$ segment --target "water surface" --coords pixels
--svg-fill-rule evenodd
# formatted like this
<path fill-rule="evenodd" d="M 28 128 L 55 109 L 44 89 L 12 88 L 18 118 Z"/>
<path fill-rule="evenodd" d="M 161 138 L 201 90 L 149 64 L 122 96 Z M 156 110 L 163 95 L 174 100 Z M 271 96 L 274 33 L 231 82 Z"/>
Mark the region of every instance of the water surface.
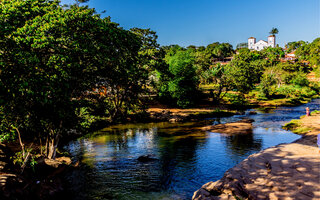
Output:
<path fill-rule="evenodd" d="M 178 123 L 174 124 L 166 123 L 153 123 L 118 125 L 104 129 L 86 138 L 72 142 L 65 147 L 75 158 L 81 160 L 82 167 L 68 176 L 69 182 L 72 186 L 73 199 L 191 199 L 193 192 L 200 188 L 203 184 L 220 179 L 227 170 L 240 162 L 250 155 L 272 146 L 293 141 L 301 137 L 288 131 L 282 130 L 281 126 L 292 119 L 298 118 L 305 113 L 305 108 L 310 106 L 310 110 L 319 109 L 320 101 L 319 99 L 304 105 L 296 107 L 280 107 L 267 113 L 259 111 L 257 115 L 249 115 L 249 111 L 242 115 L 215 119 L 207 119 L 200 122 Z M 250 118 L 254 120 L 252 132 L 247 134 L 229 136 L 216 133 L 200 131 L 194 128 L 210 124 L 216 124 L 237 121 L 243 118 Z M 148 162 L 139 162 L 137 158 L 143 155 L 151 155 L 155 160 Z"/>

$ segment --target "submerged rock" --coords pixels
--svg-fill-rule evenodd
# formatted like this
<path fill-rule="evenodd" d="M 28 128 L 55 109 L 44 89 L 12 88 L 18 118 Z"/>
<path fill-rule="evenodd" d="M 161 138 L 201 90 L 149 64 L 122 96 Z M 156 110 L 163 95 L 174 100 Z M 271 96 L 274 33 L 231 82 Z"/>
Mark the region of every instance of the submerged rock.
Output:
<path fill-rule="evenodd" d="M 252 115 L 254 115 L 258 113 L 255 111 L 251 111 L 247 114 Z"/>
<path fill-rule="evenodd" d="M 155 158 L 151 157 L 151 155 L 142 155 L 144 156 L 139 156 L 137 160 L 140 162 L 146 162 L 158 160 Z"/>

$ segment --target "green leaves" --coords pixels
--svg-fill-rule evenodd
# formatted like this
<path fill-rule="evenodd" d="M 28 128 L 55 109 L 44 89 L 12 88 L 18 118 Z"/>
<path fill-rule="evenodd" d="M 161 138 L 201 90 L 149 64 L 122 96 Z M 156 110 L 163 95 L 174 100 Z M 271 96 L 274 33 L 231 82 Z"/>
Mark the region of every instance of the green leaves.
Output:
<path fill-rule="evenodd" d="M 103 19 L 96 15 L 94 10 L 87 7 L 71 6 L 67 9 L 59 6 L 59 1 L 43 0 L 3 0 L 0 5 L 0 25 L 5 31 L 0 31 L 0 81 L 1 89 L 0 98 L 3 102 L 3 113 L 9 121 L 14 121 L 25 129 L 24 133 L 30 134 L 39 139 L 48 136 L 55 138 L 51 133 L 62 134 L 74 127 L 78 122 L 75 110 L 78 105 L 75 99 L 81 99 L 86 93 L 99 85 L 105 85 L 109 91 L 118 91 L 112 94 L 108 93 L 110 101 L 114 100 L 115 94 L 120 94 L 117 98 L 122 102 L 126 102 L 131 105 L 137 103 L 138 96 L 141 92 L 147 77 L 145 71 L 140 64 L 139 50 L 142 44 L 139 37 L 131 32 L 122 29 L 115 23 L 111 22 L 109 18 Z M 38 133 L 43 134 L 38 137 Z"/>
<path fill-rule="evenodd" d="M 159 80 L 158 87 L 160 91 L 160 96 L 168 101 L 173 100 L 174 104 L 180 107 L 188 107 L 194 104 L 196 95 L 198 91 L 198 86 L 199 82 L 198 78 L 196 74 L 195 61 L 192 50 L 178 50 L 174 47 L 170 49 L 165 58 L 166 62 L 168 63 L 167 70 L 161 73 L 157 74 L 160 75 Z"/>

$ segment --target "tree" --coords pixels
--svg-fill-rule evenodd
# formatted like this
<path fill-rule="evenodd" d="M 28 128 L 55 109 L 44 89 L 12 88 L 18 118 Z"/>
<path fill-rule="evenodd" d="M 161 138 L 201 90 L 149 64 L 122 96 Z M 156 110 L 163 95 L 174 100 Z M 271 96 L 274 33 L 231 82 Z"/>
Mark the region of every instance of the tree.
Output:
<path fill-rule="evenodd" d="M 206 76 L 206 80 L 213 84 L 213 87 L 211 91 L 210 92 L 211 97 L 215 102 L 219 103 L 222 98 L 224 97 L 227 92 L 231 87 L 231 86 L 229 83 L 228 71 L 230 66 L 228 65 L 221 65 L 219 62 L 217 65 L 212 67 L 204 72 L 205 76 Z"/>
<path fill-rule="evenodd" d="M 213 60 L 217 59 L 220 60 L 224 59 L 226 57 L 232 56 L 233 52 L 233 48 L 231 44 L 227 43 L 223 43 L 215 42 L 216 43 L 209 44 L 206 49 L 205 51 L 207 55 L 207 58 Z"/>
<path fill-rule="evenodd" d="M 108 18 L 101 19 L 99 15 L 95 15 L 94 9 L 72 5 L 67 10 L 59 6 L 59 1 L 39 0 L 4 0 L 0 5 L 0 25 L 1 29 L 0 52 L 0 87 L 3 91 L 0 95 L 2 111 L 12 126 L 6 128 L 9 132 L 14 126 L 24 139 L 33 139 L 37 142 L 46 141 L 46 157 L 55 158 L 57 145 L 60 138 L 77 124 L 75 108 L 78 104 L 77 99 L 81 98 L 85 93 L 101 83 L 108 84 L 108 92 L 113 92 L 113 88 L 122 88 L 126 93 L 115 100 L 117 107 L 121 102 L 135 99 L 139 93 L 142 83 L 137 65 L 138 54 L 141 44 L 138 37 L 130 32 L 120 28 Z M 112 115 L 119 112 L 114 108 Z"/>
<path fill-rule="evenodd" d="M 284 57 L 285 53 L 281 47 L 270 47 L 263 49 L 261 52 L 263 55 L 268 61 L 270 65 L 274 65 L 279 63 L 281 58 Z"/>
<path fill-rule="evenodd" d="M 195 100 L 196 95 L 198 91 L 198 78 L 196 75 L 196 69 L 194 65 L 194 58 L 192 50 L 187 50 L 179 49 L 175 46 L 168 51 L 165 58 L 167 64 L 167 69 L 163 69 L 160 71 L 158 71 L 158 75 L 159 83 L 158 81 L 159 95 L 163 102 L 164 101 L 168 103 L 170 102 L 180 107 L 184 108 L 193 105 Z"/>
<path fill-rule="evenodd" d="M 291 52 L 306 44 L 306 42 L 304 41 L 296 41 L 292 42 L 289 42 L 284 46 L 288 49 L 286 51 L 290 53 Z"/>
<path fill-rule="evenodd" d="M 229 82 L 233 87 L 233 88 L 242 93 L 246 93 L 253 89 L 254 85 L 260 82 L 260 78 L 266 65 L 265 61 L 263 61 L 263 56 L 261 52 L 255 51 L 251 51 L 248 49 L 240 49 L 237 55 L 235 55 L 233 60 L 231 61 L 230 66 L 229 72 L 228 74 L 230 82 Z"/>
<path fill-rule="evenodd" d="M 304 61 L 306 60 L 310 62 L 311 65 L 320 66 L 320 38 L 316 38 L 313 42 L 309 44 L 307 43 L 297 48 L 296 53 L 297 57 L 298 55 L 299 60 Z"/>
<path fill-rule="evenodd" d="M 273 27 L 269 33 L 269 34 L 274 35 L 278 34 L 279 32 L 279 30 L 278 29 Z"/>
<path fill-rule="evenodd" d="M 237 44 L 236 49 L 247 48 L 248 48 L 248 43 L 246 42 L 242 43 Z"/>

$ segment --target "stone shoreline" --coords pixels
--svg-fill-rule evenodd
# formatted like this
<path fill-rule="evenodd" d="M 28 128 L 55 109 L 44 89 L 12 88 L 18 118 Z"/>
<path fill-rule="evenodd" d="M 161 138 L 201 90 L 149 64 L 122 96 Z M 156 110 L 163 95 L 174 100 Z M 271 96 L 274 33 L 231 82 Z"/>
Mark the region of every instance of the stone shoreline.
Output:
<path fill-rule="evenodd" d="M 288 144 L 281 144 L 267 149 L 252 155 L 234 167 L 230 169 L 224 174 L 223 178 L 215 182 L 208 182 L 195 192 L 192 199 L 196 200 L 211 199 L 226 199 L 230 200 L 245 199 L 299 199 L 303 200 L 314 199 L 320 199 L 320 156 L 319 149 L 316 144 L 317 136 L 320 132 L 320 115 L 306 117 L 300 120 L 303 126 L 313 129 L 304 135 L 300 139 Z"/>

